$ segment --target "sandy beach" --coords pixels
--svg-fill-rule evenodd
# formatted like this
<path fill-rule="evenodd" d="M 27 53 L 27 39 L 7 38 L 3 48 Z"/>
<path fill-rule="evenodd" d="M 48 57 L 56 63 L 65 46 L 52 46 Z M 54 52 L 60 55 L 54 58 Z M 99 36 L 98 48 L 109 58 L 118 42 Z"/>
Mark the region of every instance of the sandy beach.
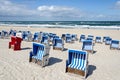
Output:
<path fill-rule="evenodd" d="M 19 51 L 13 51 L 12 49 L 8 49 L 8 44 L 10 40 L 11 39 L 0 39 L 0 80 L 83 80 L 81 76 L 76 74 L 70 73 L 65 73 L 65 69 L 66 61 L 68 58 L 68 50 L 62 51 L 57 50 L 53 50 L 53 48 L 51 45 L 49 60 L 49 65 L 42 68 L 42 67 L 38 65 L 33 63 L 29 63 L 29 53 L 32 49 L 32 42 L 30 42 L 22 41 L 21 48 L 23 49 Z M 89 62 L 88 77 L 85 79 L 88 80 L 120 80 L 120 50 L 110 50 L 110 46 L 103 43 L 102 44 L 96 43 L 94 47 L 94 51 L 97 51 L 93 54 L 89 54 L 88 60 Z M 90 34 L 94 36 L 94 38 L 97 36 L 101 36 L 101 37 L 105 36 L 109 36 L 113 39 L 118 40 L 120 40 L 120 35 L 119 37 L 120 31 L 120 30 L 113 30 L 95 29 L 77 29 L 53 28 L 36 28 L 18 27 L 0 27 L 0 31 L 3 30 L 9 31 L 10 29 L 14 29 L 18 31 L 21 30 L 27 31 L 28 30 L 32 32 L 32 33 L 36 32 L 40 32 L 40 31 L 44 32 L 48 32 L 56 33 L 60 38 L 63 33 L 77 34 L 78 39 L 79 39 L 81 34 L 85 34 L 86 36 Z M 79 41 L 75 41 L 73 44 L 65 43 L 64 47 L 67 49 L 74 49 L 81 50 L 82 48 L 82 43 L 79 43 Z"/>

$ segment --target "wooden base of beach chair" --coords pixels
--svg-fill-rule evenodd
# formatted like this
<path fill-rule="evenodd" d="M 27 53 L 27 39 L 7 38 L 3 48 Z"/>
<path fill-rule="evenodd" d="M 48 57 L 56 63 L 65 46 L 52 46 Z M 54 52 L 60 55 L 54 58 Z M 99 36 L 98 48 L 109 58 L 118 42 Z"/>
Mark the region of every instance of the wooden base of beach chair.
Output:
<path fill-rule="evenodd" d="M 62 48 L 53 47 L 53 50 L 62 50 Z"/>
<path fill-rule="evenodd" d="M 31 62 L 36 63 L 36 59 L 32 58 Z"/>
<path fill-rule="evenodd" d="M 110 50 L 120 50 L 119 48 L 111 48 L 110 46 Z"/>
<path fill-rule="evenodd" d="M 85 50 L 89 53 L 93 53 L 93 51 L 91 50 Z"/>
<path fill-rule="evenodd" d="M 38 60 L 37 63 L 37 64 L 42 66 L 42 61 Z"/>
<path fill-rule="evenodd" d="M 85 76 L 85 72 L 77 69 L 70 68 L 68 67 L 66 71 L 72 73 L 79 74 L 77 75 Z"/>

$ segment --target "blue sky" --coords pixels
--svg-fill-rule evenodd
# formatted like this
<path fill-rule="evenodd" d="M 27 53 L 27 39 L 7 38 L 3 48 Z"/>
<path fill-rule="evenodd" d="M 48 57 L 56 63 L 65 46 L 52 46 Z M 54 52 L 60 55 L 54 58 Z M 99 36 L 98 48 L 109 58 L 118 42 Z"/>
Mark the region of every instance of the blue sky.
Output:
<path fill-rule="evenodd" d="M 0 21 L 27 21 L 47 21 L 77 21 L 75 20 L 80 21 L 102 21 L 102 20 L 106 21 L 110 20 L 111 21 L 120 21 L 120 0 L 0 0 Z"/>

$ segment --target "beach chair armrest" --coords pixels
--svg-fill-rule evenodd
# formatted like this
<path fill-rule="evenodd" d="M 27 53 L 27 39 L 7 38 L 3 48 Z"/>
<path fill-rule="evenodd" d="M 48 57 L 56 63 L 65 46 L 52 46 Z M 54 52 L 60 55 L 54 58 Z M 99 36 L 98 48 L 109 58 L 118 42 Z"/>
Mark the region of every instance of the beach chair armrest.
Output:
<path fill-rule="evenodd" d="M 33 55 L 34 56 L 33 52 L 31 50 L 30 52 L 29 55 L 30 53 L 30 57 L 31 59 Z"/>

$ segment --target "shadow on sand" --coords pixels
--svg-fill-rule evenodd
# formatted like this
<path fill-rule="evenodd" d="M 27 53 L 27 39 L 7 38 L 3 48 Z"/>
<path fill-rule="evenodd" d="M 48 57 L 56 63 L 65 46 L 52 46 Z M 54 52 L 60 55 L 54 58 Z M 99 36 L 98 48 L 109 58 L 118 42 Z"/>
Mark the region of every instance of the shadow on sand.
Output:
<path fill-rule="evenodd" d="M 31 49 L 33 48 L 27 47 L 25 48 L 21 48 L 21 50 L 26 50 Z"/>
<path fill-rule="evenodd" d="M 62 59 L 54 58 L 55 57 L 51 57 L 49 58 L 49 62 L 48 66 L 52 65 L 56 63 L 58 63 L 62 61 Z"/>
<path fill-rule="evenodd" d="M 88 68 L 88 72 L 87 77 L 88 77 L 93 74 L 93 71 L 96 70 L 96 66 L 92 65 L 89 65 Z"/>

